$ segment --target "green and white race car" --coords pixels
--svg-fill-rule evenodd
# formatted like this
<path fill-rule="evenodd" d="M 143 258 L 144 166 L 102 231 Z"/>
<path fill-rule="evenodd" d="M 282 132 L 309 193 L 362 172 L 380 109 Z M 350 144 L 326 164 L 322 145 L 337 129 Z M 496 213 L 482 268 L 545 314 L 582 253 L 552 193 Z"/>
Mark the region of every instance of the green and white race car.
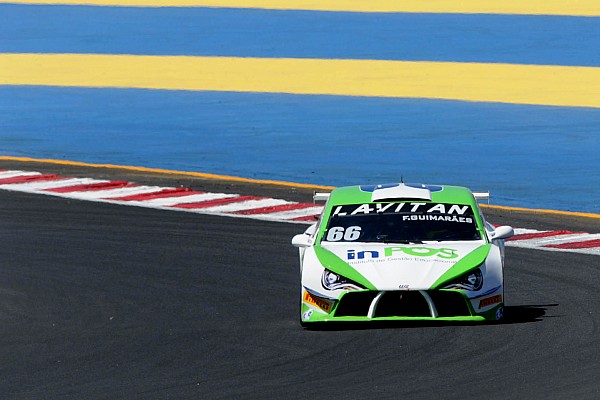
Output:
<path fill-rule="evenodd" d="M 504 252 L 504 239 L 513 235 L 513 229 L 507 226 L 495 227 L 485 221 L 476 200 L 484 194 L 475 195 L 465 187 L 398 183 L 382 185 L 341 187 L 328 194 L 317 194 L 314 198 L 327 200 L 319 221 L 292 239 L 292 244 L 299 248 L 301 276 L 301 324 L 306 327 L 316 322 L 337 321 L 441 320 L 448 321 L 494 321 L 502 318 L 504 303 L 503 276 Z"/>

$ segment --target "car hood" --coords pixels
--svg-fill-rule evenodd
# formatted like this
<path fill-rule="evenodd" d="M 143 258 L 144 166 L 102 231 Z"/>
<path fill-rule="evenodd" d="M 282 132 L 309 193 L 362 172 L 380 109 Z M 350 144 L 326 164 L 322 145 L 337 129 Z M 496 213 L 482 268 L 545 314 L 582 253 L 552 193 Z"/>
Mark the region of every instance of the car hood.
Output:
<path fill-rule="evenodd" d="M 420 244 L 410 244 L 334 243 L 315 246 L 315 252 L 319 260 L 324 267 L 355 281 L 370 289 L 377 290 L 420 290 L 435 289 L 473 269 L 485 262 L 491 246 L 483 241 L 470 241 L 468 242 L 447 242 Z"/>

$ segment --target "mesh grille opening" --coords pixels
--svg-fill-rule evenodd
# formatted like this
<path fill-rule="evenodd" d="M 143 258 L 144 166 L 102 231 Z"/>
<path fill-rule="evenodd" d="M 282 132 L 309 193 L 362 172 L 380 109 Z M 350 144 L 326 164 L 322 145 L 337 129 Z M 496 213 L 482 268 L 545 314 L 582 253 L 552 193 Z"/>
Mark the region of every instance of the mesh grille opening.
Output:
<path fill-rule="evenodd" d="M 391 291 L 385 293 L 380 299 L 375 312 L 374 317 L 430 317 L 431 315 L 427 302 L 419 292 L 401 291 Z"/>
<path fill-rule="evenodd" d="M 431 317 L 431 313 L 427 302 L 423 295 L 417 291 L 388 291 L 383 294 L 379 300 L 373 316 L 374 318 L 383 317 Z M 439 317 L 471 316 L 471 312 L 463 295 L 457 292 L 449 291 L 427 291 L 436 308 Z M 348 292 L 341 298 L 334 313 L 336 317 L 348 316 L 367 317 L 370 306 L 373 301 L 378 294 L 377 291 L 358 291 L 356 292 Z"/>
<path fill-rule="evenodd" d="M 429 291 L 428 293 L 436 307 L 438 313 L 438 317 L 467 316 L 471 316 L 471 313 L 467 304 L 466 300 L 463 295 L 457 292 L 447 291 Z"/>
<path fill-rule="evenodd" d="M 366 291 L 364 292 L 348 292 L 342 297 L 335 312 L 335 316 L 367 316 L 371 302 L 379 292 L 373 291 Z"/>

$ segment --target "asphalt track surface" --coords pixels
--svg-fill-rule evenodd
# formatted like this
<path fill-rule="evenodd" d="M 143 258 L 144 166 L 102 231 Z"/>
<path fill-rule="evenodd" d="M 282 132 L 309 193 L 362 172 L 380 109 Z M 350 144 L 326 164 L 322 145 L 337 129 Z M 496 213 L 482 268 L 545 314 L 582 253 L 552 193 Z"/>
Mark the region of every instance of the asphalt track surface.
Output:
<path fill-rule="evenodd" d="M 598 256 L 508 248 L 505 277 L 507 308 L 505 321 L 500 324 L 429 324 L 341 325 L 322 331 L 303 330 L 298 323 L 299 279 L 297 252 L 290 244 L 291 237 L 305 228 L 301 225 L 201 215 L 79 201 L 37 195 L 0 191 L 0 335 L 3 344 L 0 348 L 0 392 L 5 399 L 38 399 L 71 398 L 99 399 L 360 398 L 460 398 L 597 399 L 600 395 L 599 373 L 600 275 Z M 522 224 L 532 227 L 597 230 L 597 221 L 488 210 L 491 222 Z M 137 181 L 176 181 L 176 177 L 138 176 Z M 298 197 L 308 194 L 272 187 L 263 189 Z M 95 169 L 86 175 L 109 175 L 114 173 Z M 228 184 L 198 181 L 195 186 Z"/>

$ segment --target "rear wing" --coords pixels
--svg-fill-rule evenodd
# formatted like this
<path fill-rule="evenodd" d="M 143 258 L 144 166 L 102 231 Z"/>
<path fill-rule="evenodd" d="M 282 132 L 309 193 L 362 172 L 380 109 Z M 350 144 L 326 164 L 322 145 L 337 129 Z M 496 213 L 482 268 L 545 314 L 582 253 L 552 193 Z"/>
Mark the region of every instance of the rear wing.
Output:
<path fill-rule="evenodd" d="M 323 193 L 315 192 L 313 195 L 313 201 L 316 202 L 320 201 L 325 202 L 329 199 L 330 195 L 330 193 Z"/>
<path fill-rule="evenodd" d="M 482 201 L 487 201 L 488 205 L 490 202 L 490 193 L 488 192 L 473 192 L 473 195 L 475 199 L 477 202 Z"/>
<path fill-rule="evenodd" d="M 330 195 L 330 193 L 326 192 L 315 192 L 313 195 L 313 201 L 316 202 L 325 202 L 329 199 Z M 490 193 L 488 192 L 473 192 L 473 195 L 476 201 L 486 201 L 489 205 L 490 199 Z"/>

